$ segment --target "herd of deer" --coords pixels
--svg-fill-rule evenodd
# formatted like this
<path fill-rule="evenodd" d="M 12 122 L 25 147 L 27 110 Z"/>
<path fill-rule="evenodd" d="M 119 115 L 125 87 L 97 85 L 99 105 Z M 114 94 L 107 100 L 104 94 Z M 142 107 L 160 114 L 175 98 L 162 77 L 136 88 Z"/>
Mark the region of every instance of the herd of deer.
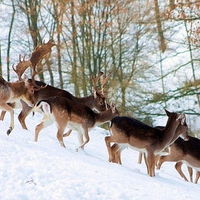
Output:
<path fill-rule="evenodd" d="M 105 77 L 101 71 L 97 77 L 91 76 L 93 82 L 92 95 L 82 98 L 78 98 L 66 91 L 35 80 L 34 78 L 37 73 L 36 67 L 39 62 L 47 55 L 51 52 L 51 48 L 56 44 L 51 40 L 38 46 L 32 54 L 30 59 L 26 61 L 24 55 L 23 60 L 20 55 L 18 65 L 12 68 L 17 74 L 19 80 L 16 82 L 8 82 L 0 76 L 0 108 L 2 111 L 0 120 L 4 119 L 7 110 L 10 114 L 10 126 L 7 132 L 8 136 L 14 128 L 14 111 L 20 104 L 21 110 L 18 118 L 22 128 L 27 129 L 25 119 L 31 112 L 36 111 L 42 112 L 43 116 L 42 122 L 37 125 L 35 129 L 35 141 L 38 142 L 38 136 L 41 130 L 54 123 L 57 125 L 57 138 L 61 146 L 65 147 L 63 137 L 68 136 L 72 130 L 76 131 L 78 137 L 79 145 L 76 150 L 81 149 L 89 142 L 89 130 L 100 124 L 110 121 L 110 131 L 111 135 L 105 137 L 105 143 L 107 147 L 110 162 L 121 164 L 121 152 L 128 147 L 140 151 L 140 162 L 143 154 L 144 156 L 148 175 L 152 177 L 155 176 L 155 167 L 160 168 L 163 162 L 168 161 L 176 162 L 175 168 L 184 179 L 188 181 L 181 169 L 183 163 L 187 164 L 191 182 L 193 169 L 197 170 L 195 183 L 197 183 L 200 173 L 200 140 L 196 138 L 187 135 L 188 128 L 185 114 L 166 111 L 168 119 L 165 127 L 152 127 L 139 121 L 134 118 L 126 116 L 119 116 L 119 113 L 114 104 L 108 104 L 104 89 L 110 75 Z M 32 70 L 32 79 L 22 79 L 22 76 L 29 66 Z M 68 133 L 64 133 L 66 127 L 70 129 Z M 100 81 L 100 89 L 97 87 Z M 161 154 L 166 153 L 165 156 Z"/>

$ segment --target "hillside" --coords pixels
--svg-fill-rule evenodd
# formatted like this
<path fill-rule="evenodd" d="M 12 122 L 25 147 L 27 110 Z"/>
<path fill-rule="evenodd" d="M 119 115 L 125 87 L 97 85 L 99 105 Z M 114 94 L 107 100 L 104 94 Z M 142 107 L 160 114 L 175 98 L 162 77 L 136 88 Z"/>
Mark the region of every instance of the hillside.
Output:
<path fill-rule="evenodd" d="M 104 141 L 104 136 L 110 132 L 97 127 L 90 132 L 91 141 L 86 146 L 84 151 L 75 151 L 78 142 L 75 131 L 69 137 L 64 139 L 67 149 L 60 146 L 56 138 L 56 127 L 53 125 L 43 130 L 39 136 L 39 140 L 37 143 L 33 142 L 35 125 L 41 121 L 41 116 L 38 112 L 33 118 L 30 114 L 27 120 L 29 131 L 22 129 L 18 121 L 16 112 L 15 117 L 15 127 L 12 133 L 8 137 L 5 133 L 9 125 L 9 116 L 7 113 L 5 121 L 0 121 L 0 174 L 1 179 L 0 184 L 0 199 L 3 200 L 63 200 L 74 200 L 79 199 L 86 200 L 133 200 L 152 200 L 173 199 L 180 200 L 191 199 L 195 200 L 199 199 L 199 184 L 195 184 L 186 182 L 181 178 L 174 168 L 174 163 L 164 163 L 161 169 L 156 171 L 156 177 L 152 178 L 147 175 L 145 164 L 137 165 L 138 152 L 128 149 L 122 153 L 122 158 L 123 164 L 122 166 L 108 162 L 107 150 Z"/>

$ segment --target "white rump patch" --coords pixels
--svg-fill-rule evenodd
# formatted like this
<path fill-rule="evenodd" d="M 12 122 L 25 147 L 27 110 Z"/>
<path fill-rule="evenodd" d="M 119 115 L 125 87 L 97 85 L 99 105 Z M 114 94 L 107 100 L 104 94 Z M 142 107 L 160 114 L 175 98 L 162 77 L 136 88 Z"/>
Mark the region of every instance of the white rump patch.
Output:
<path fill-rule="evenodd" d="M 46 114 L 51 114 L 51 112 L 50 105 L 46 102 L 41 102 L 41 104 L 40 104 L 43 112 Z"/>

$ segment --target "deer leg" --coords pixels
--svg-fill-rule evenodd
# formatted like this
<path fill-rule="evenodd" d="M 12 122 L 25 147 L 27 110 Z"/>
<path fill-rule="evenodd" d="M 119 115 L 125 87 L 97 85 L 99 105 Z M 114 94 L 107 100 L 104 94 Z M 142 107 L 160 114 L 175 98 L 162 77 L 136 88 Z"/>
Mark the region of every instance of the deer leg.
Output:
<path fill-rule="evenodd" d="M 110 144 L 112 141 L 111 142 L 112 137 L 110 136 L 106 136 L 105 138 L 105 142 L 107 147 L 109 158 L 109 162 L 115 162 L 115 159 L 113 154 L 112 151 Z"/>
<path fill-rule="evenodd" d="M 196 171 L 196 178 L 194 183 L 197 184 L 198 182 L 198 180 L 200 176 L 200 172 L 198 171 Z"/>
<path fill-rule="evenodd" d="M 84 149 L 85 144 L 87 144 L 88 143 L 90 139 L 88 133 L 88 129 L 86 128 L 84 128 L 84 135 L 85 141 L 76 149 L 78 152 L 78 148 Z"/>
<path fill-rule="evenodd" d="M 8 130 L 7 131 L 7 135 L 9 135 L 12 131 L 14 127 L 14 111 L 12 107 L 5 103 L 6 104 L 0 105 L 0 108 L 4 111 L 8 111 L 10 114 L 10 126 Z"/>
<path fill-rule="evenodd" d="M 116 150 L 115 155 L 116 163 L 122 165 L 121 156 L 122 149 L 121 149 L 117 151 Z"/>
<path fill-rule="evenodd" d="M 141 152 L 139 152 L 138 163 L 141 164 L 142 160 L 143 153 Z"/>
<path fill-rule="evenodd" d="M 71 128 L 67 133 L 63 134 L 63 137 L 67 137 L 71 134 L 72 130 Z"/>
<path fill-rule="evenodd" d="M 29 115 L 33 108 L 28 106 L 25 102 L 21 101 L 22 106 L 22 110 L 18 116 L 18 119 L 23 129 L 29 130 L 28 129 L 25 122 L 26 117 Z"/>
<path fill-rule="evenodd" d="M 181 169 L 182 163 L 183 162 L 177 162 L 175 165 L 175 167 L 178 172 L 182 178 L 184 178 L 185 181 L 189 181 L 188 180 L 184 174 L 183 173 Z"/>
<path fill-rule="evenodd" d="M 152 177 L 156 176 L 155 175 L 155 157 L 153 153 L 152 152 L 148 152 L 147 155 L 147 173 Z"/>
<path fill-rule="evenodd" d="M 114 159 L 114 162 L 118 164 L 121 164 L 122 166 L 121 157 L 121 152 L 126 148 L 124 147 L 119 147 L 119 145 L 115 143 L 116 144 L 113 144 L 111 148 Z"/>
<path fill-rule="evenodd" d="M 48 116 L 44 116 L 44 117 L 41 123 L 36 126 L 35 131 L 35 140 L 33 141 L 37 142 L 38 141 L 38 137 L 41 130 L 53 124 L 53 122 Z"/>
<path fill-rule="evenodd" d="M 80 147 L 82 145 L 84 141 L 83 140 L 83 134 L 82 133 L 78 131 L 77 134 L 78 140 Z M 77 147 L 76 151 L 78 149 Z"/>
<path fill-rule="evenodd" d="M 7 112 L 3 110 L 1 111 L 0 120 L 3 121 L 6 113 Z"/>
<path fill-rule="evenodd" d="M 65 129 L 65 126 L 64 128 L 62 127 L 58 127 L 57 138 L 59 142 L 62 147 L 66 148 L 63 140 L 63 133 Z"/>
<path fill-rule="evenodd" d="M 121 164 L 120 161 L 121 160 L 120 157 L 120 152 L 118 152 L 119 148 L 119 147 L 116 143 L 111 146 L 111 147 L 113 158 L 114 156 L 113 162 L 118 163 L 116 164 Z"/>
<path fill-rule="evenodd" d="M 193 169 L 192 168 L 188 166 L 187 168 L 189 173 L 190 178 L 190 182 L 193 182 Z"/>

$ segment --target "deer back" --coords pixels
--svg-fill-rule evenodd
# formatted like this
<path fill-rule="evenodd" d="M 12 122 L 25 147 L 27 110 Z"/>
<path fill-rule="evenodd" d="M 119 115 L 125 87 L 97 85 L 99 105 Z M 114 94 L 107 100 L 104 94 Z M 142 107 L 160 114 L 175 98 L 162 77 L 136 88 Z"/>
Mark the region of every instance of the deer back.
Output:
<path fill-rule="evenodd" d="M 43 106 L 42 109 L 43 111 L 45 106 L 47 105 L 43 103 L 47 103 L 49 105 L 49 109 L 45 109 L 49 111 L 51 115 L 57 123 L 58 124 L 62 122 L 60 121 L 65 121 L 66 125 L 68 122 L 69 121 L 73 121 L 74 123 L 81 124 L 87 124 L 89 127 L 94 125 L 95 121 L 95 113 L 88 107 L 81 104 L 79 104 L 68 99 L 63 97 L 53 97 L 46 100 L 42 100 L 37 103 L 36 107 L 40 107 L 41 104 Z"/>
<path fill-rule="evenodd" d="M 188 141 L 184 141 L 182 138 L 178 138 L 172 145 L 171 148 L 176 148 L 176 150 L 181 151 L 184 156 L 189 155 L 199 160 L 199 165 L 200 163 L 200 140 L 197 138 L 190 136 L 189 135 L 189 139 Z M 199 166 L 200 168 L 200 165 Z"/>
<path fill-rule="evenodd" d="M 115 129 L 125 135 L 129 138 L 129 137 L 133 136 L 140 139 L 145 140 L 148 138 L 153 138 L 156 131 L 158 134 L 162 131 L 158 129 L 155 129 L 152 127 L 134 118 L 126 116 L 119 116 L 121 117 L 117 117 L 111 120 L 110 127 L 111 129 Z"/>
<path fill-rule="evenodd" d="M 154 149 L 161 150 L 166 146 L 168 146 L 174 137 L 175 131 L 179 124 L 180 124 L 185 120 L 181 119 L 183 118 L 181 114 L 173 113 L 168 113 L 168 119 L 166 127 L 162 130 L 157 128 L 152 127 L 134 118 L 125 116 L 121 117 L 114 118 L 111 122 L 111 130 L 112 134 L 119 138 L 121 137 L 121 141 L 125 143 L 129 142 L 131 146 L 138 146 L 135 148 L 144 148 L 147 144 L 151 146 L 153 146 Z"/>
<path fill-rule="evenodd" d="M 96 124 L 103 123 L 111 119 L 119 114 L 117 110 L 114 106 L 109 108 L 108 110 L 104 111 L 101 113 L 97 113 L 87 106 L 80 104 L 70 100 L 63 97 L 53 97 L 46 100 L 42 100 L 37 103 L 36 107 L 40 107 L 41 104 L 43 106 L 41 110 L 45 110 L 49 111 L 45 113 L 50 114 L 52 115 L 57 124 L 61 123 L 61 121 L 66 121 L 66 125 L 69 121 L 78 124 L 82 124 L 84 127 L 91 128 L 95 126 Z M 45 102 L 49 105 L 49 109 L 43 109 L 45 108 L 43 107 L 47 105 L 43 103 Z"/>
<path fill-rule="evenodd" d="M 34 97 L 35 95 L 36 102 L 40 101 L 41 100 L 45 100 L 55 96 L 62 97 L 66 98 L 74 102 L 82 104 L 87 106 L 91 108 L 91 109 L 95 109 L 100 112 L 106 110 L 106 104 L 105 97 L 98 93 L 96 93 L 96 96 L 92 95 L 88 96 L 89 97 L 78 98 L 74 96 L 70 93 L 68 91 L 64 90 L 51 86 L 39 81 L 35 81 L 38 86 L 40 86 L 45 87 L 40 90 L 36 91 Z M 43 86 L 47 85 L 46 86 L 46 87 Z"/>

